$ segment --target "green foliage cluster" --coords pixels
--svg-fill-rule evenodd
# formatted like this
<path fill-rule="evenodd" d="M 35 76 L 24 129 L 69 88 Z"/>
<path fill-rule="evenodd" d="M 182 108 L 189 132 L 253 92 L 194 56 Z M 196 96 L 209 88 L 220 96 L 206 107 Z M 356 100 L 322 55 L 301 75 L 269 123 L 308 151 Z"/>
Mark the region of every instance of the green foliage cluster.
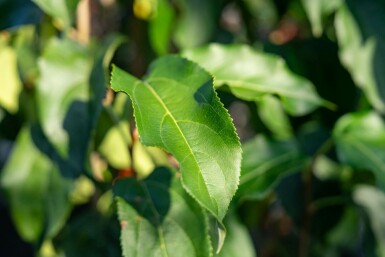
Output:
<path fill-rule="evenodd" d="M 191 257 L 348 256 L 385 257 L 385 208 L 385 2 L 381 0 L 220 0 L 216 1 L 194 0 L 0 0 L 0 256 L 72 257 L 81 256 Z"/>

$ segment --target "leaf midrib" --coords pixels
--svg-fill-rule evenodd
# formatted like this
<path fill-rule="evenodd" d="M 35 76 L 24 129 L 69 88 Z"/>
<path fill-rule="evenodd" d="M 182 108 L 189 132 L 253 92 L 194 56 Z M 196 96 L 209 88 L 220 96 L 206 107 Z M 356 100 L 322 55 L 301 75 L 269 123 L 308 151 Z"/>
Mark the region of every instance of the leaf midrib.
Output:
<path fill-rule="evenodd" d="M 142 82 L 142 84 L 146 86 L 147 89 L 151 92 L 161 105 L 166 112 L 170 117 L 171 118 L 183 139 L 183 140 L 189 151 L 191 156 L 193 157 L 194 161 L 199 169 L 198 178 L 199 180 L 199 174 L 202 173 L 201 169 L 194 153 L 189 145 L 187 140 L 177 122 L 177 121 L 166 105 L 164 103 L 162 99 L 154 89 L 146 82 Z M 206 189 L 206 190 L 210 197 L 210 201 L 216 200 L 211 196 L 210 192 L 205 184 L 203 183 Z M 200 187 L 200 184 L 198 180 L 198 183 L 199 187 Z M 202 190 L 199 188 L 199 192 L 200 191 Z M 163 140 L 161 136 L 162 142 Z M 203 176 L 202 179 L 204 181 Z M 217 207 L 218 203 L 216 203 Z M 201 200 L 196 199 L 199 201 Z M 217 216 L 217 214 L 214 215 Z"/>

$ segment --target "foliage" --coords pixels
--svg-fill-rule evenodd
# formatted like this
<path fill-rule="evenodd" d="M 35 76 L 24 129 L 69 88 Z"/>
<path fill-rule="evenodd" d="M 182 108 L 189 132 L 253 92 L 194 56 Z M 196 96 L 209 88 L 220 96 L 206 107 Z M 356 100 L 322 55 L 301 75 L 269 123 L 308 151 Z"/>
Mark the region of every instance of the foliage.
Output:
<path fill-rule="evenodd" d="M 222 0 L 218 1 L 190 0 L 60 0 L 0 0 L 0 200 L 0 256 L 126 256 L 222 256 L 300 256 L 385 256 L 384 240 L 385 220 L 382 216 L 385 202 L 385 91 L 384 54 L 385 2 L 381 0 L 286 0 Z"/>

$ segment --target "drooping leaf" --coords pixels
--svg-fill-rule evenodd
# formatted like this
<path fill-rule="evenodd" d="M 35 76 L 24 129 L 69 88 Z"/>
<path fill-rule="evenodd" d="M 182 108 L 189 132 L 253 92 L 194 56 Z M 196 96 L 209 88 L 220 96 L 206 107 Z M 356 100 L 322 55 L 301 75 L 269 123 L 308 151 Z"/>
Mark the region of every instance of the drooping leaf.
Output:
<path fill-rule="evenodd" d="M 167 168 L 159 168 L 153 171 L 150 176 L 143 180 L 139 180 L 132 178 L 118 181 L 114 188 L 114 192 L 117 198 L 119 220 L 121 225 L 121 240 L 124 257 L 156 256 L 173 257 L 185 256 L 188 257 L 203 257 L 210 256 L 211 249 L 207 233 L 206 218 L 203 211 L 200 207 L 183 189 L 178 179 Z"/>
<path fill-rule="evenodd" d="M 237 193 L 238 197 L 261 199 L 274 189 L 274 187 L 282 178 L 299 170 L 305 166 L 308 159 L 301 154 L 295 142 L 289 141 L 277 141 L 269 140 L 263 136 L 257 136 L 257 137 L 246 142 L 243 146 L 243 156 L 239 189 Z"/>
<path fill-rule="evenodd" d="M 217 87 L 227 85 L 232 93 L 239 98 L 250 101 L 258 101 L 267 94 L 279 96 L 286 111 L 293 115 L 304 115 L 323 105 L 332 107 L 332 105 L 321 99 L 315 90 L 311 82 L 295 74 L 288 69 L 283 60 L 271 54 L 259 53 L 248 46 L 244 45 L 238 45 L 224 46 L 216 44 L 212 44 L 206 47 L 185 51 L 183 55 L 199 64 L 208 70 L 215 78 L 214 82 Z"/>
<path fill-rule="evenodd" d="M 347 1 L 347 4 L 341 6 L 336 13 L 335 22 L 336 34 L 340 50 L 339 54 L 342 63 L 350 73 L 356 85 L 362 89 L 372 106 L 381 112 L 385 112 L 385 77 L 383 72 L 385 65 L 384 57 L 385 51 L 384 31 L 385 21 L 383 14 L 385 10 L 385 5 L 379 1 L 356 1 Z"/>
<path fill-rule="evenodd" d="M 37 148 L 32 140 L 29 128 L 23 128 L 18 137 L 15 146 L 9 159 L 4 168 L 1 178 L 1 185 L 7 194 L 11 209 L 11 214 L 20 235 L 26 240 L 32 242 L 37 242 L 42 236 L 49 237 L 55 235 L 64 224 L 71 207 L 68 197 L 72 186 L 72 182 L 62 177 L 56 165 L 52 162 L 41 152 Z"/>
<path fill-rule="evenodd" d="M 150 72 L 142 82 L 114 66 L 111 84 L 113 89 L 117 91 L 123 91 L 130 95 L 134 106 L 134 111 L 140 137 L 143 144 L 150 146 L 158 146 L 173 154 L 180 164 L 184 188 L 204 207 L 220 221 L 221 221 L 226 213 L 227 208 L 237 188 L 239 175 L 241 154 L 240 144 L 229 116 L 215 93 L 210 75 L 194 63 L 175 56 L 167 56 L 159 59 L 151 65 Z"/>
<path fill-rule="evenodd" d="M 321 36 L 322 33 L 324 29 L 324 22 L 325 18 L 331 14 L 333 12 L 340 6 L 344 3 L 343 2 L 342 0 L 336 0 L 332 1 L 326 0 L 303 0 L 301 1 L 309 19 L 311 26 L 313 34 L 314 35 L 318 37 Z"/>
<path fill-rule="evenodd" d="M 383 218 L 383 214 L 385 210 L 385 197 L 384 192 L 372 186 L 365 185 L 361 185 L 356 187 L 353 193 L 353 198 L 355 202 L 363 208 L 367 215 L 372 229 L 377 242 L 375 251 L 378 256 L 385 256 L 385 246 L 383 242 L 385 241 L 385 219 Z"/>
<path fill-rule="evenodd" d="M 366 169 L 371 171 L 375 174 L 378 184 L 382 190 L 385 190 L 385 123 L 382 117 L 374 112 L 365 112 L 363 113 L 354 113 L 343 116 L 337 123 L 334 130 L 334 138 L 336 142 L 337 152 L 340 161 L 359 169 Z"/>

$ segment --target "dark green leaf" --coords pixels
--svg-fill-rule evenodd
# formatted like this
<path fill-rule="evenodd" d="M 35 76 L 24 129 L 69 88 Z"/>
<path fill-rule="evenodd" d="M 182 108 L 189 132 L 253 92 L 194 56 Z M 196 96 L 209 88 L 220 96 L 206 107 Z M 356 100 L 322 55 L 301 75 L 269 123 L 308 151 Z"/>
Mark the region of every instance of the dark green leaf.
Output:
<path fill-rule="evenodd" d="M 184 256 L 189 257 L 203 257 L 210 256 L 211 249 L 208 237 L 206 219 L 203 210 L 182 188 L 179 180 L 168 169 L 162 168 L 158 168 L 148 177 L 144 180 L 138 180 L 133 178 L 118 181 L 114 188 L 114 192 L 117 197 L 119 219 L 121 224 L 121 241 L 123 249 L 123 255 L 127 257 L 155 256 L 174 257 Z"/>
<path fill-rule="evenodd" d="M 240 183 L 239 189 L 237 193 L 238 197 L 253 198 L 260 199 L 265 197 L 268 193 L 272 191 L 275 185 L 284 177 L 303 168 L 307 164 L 307 159 L 299 152 L 298 147 L 293 141 L 273 141 L 261 136 L 259 136 L 245 143 L 243 146 L 243 156 Z"/>

